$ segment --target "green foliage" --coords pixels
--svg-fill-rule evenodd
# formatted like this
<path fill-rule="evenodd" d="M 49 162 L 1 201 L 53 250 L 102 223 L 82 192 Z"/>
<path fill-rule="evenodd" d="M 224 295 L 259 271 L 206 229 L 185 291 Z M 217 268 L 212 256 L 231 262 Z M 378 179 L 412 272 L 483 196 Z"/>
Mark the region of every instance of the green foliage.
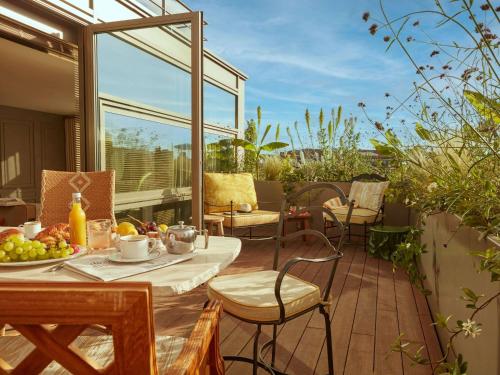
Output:
<path fill-rule="evenodd" d="M 277 141 L 266 143 L 264 143 L 273 125 L 268 124 L 259 140 L 260 129 L 262 118 L 262 111 L 260 105 L 257 108 L 257 126 L 255 126 L 255 121 L 253 120 L 248 121 L 247 130 L 245 134 L 245 139 L 234 139 L 232 143 L 234 147 L 242 147 L 245 153 L 245 169 L 251 167 L 251 162 L 253 162 L 252 171 L 254 174 L 256 179 L 259 179 L 259 166 L 264 152 L 272 152 L 287 147 L 287 143 Z M 276 131 L 276 137 L 279 137 L 279 124 Z"/>
<path fill-rule="evenodd" d="M 388 176 L 391 182 L 388 198 L 401 201 L 414 208 L 424 217 L 436 211 L 445 211 L 460 216 L 462 224 L 480 230 L 482 239 L 489 235 L 499 236 L 500 232 L 500 154 L 499 130 L 500 126 L 500 87 L 498 50 L 500 43 L 488 27 L 500 20 L 489 0 L 481 5 L 474 1 L 450 0 L 446 6 L 436 0 L 433 9 L 417 9 L 406 15 L 389 17 L 383 2 L 380 2 L 381 19 L 369 29 L 373 36 L 381 28 L 391 35 L 384 37 L 389 49 L 397 45 L 418 74 L 412 93 L 403 100 L 394 99 L 396 103 L 387 114 L 388 126 L 398 112 L 404 110 L 415 121 L 414 142 L 404 142 L 390 129 L 386 131 L 380 122 L 367 117 L 377 129 L 384 140 L 371 140 L 378 153 L 391 157 Z M 437 314 L 434 325 L 450 333 L 444 356 L 435 362 L 436 373 L 458 375 L 467 374 L 467 363 L 461 354 L 456 352 L 454 342 L 457 337 L 475 338 L 482 332 L 481 323 L 475 321 L 478 313 L 498 300 L 500 291 L 486 297 L 464 286 L 461 297 L 470 314 L 466 320 L 456 320 L 456 327 L 451 327 L 451 316 Z M 415 260 L 424 250 L 416 240 L 402 245 L 393 259 L 394 264 L 404 267 L 414 283 L 423 279 L 415 265 Z M 438 17 L 437 27 L 455 27 L 464 34 L 451 43 L 434 39 L 428 30 L 420 29 L 421 19 L 428 15 L 434 22 Z M 480 259 L 480 271 L 490 273 L 492 282 L 500 281 L 500 257 L 498 248 L 472 253 Z M 451 60 L 445 64 L 435 61 L 424 62 L 411 53 L 409 43 L 418 41 L 420 46 L 428 46 L 430 59 L 438 60 L 437 54 Z M 400 352 L 415 363 L 423 363 L 419 351 L 415 353 L 399 336 L 391 350 Z M 366 114 L 365 104 L 361 107 Z M 412 33 L 424 39 L 419 40 Z"/>
<path fill-rule="evenodd" d="M 425 245 L 422 245 L 420 241 L 422 230 L 411 228 L 404 241 L 397 246 L 396 250 L 392 253 L 391 258 L 394 269 L 399 268 L 403 268 L 409 277 L 410 282 L 416 286 L 425 294 L 429 294 L 430 292 L 424 288 L 422 282 L 427 277 L 419 271 L 418 261 L 421 255 L 426 252 Z"/>
<path fill-rule="evenodd" d="M 281 157 L 272 155 L 274 156 L 267 156 L 263 158 L 262 166 L 261 168 L 264 180 L 269 181 L 276 181 L 280 179 L 281 172 L 283 168 L 283 160 Z"/>
<path fill-rule="evenodd" d="M 291 129 L 287 127 L 287 134 L 292 145 L 294 155 L 298 156 L 298 160 L 293 163 L 293 167 L 281 173 L 281 179 L 287 189 L 296 182 L 305 181 L 348 181 L 358 174 L 365 173 L 382 172 L 379 166 L 371 158 L 360 151 L 359 146 L 361 134 L 355 130 L 357 119 L 352 117 L 342 120 L 342 107 L 338 106 L 338 110 L 332 109 L 330 118 L 326 127 L 324 112 L 320 110 L 316 126 L 311 121 L 311 115 L 307 108 L 305 113 L 306 125 L 306 130 L 310 140 L 310 148 L 305 149 L 298 127 L 298 122 L 294 124 L 295 135 L 293 135 Z M 341 133 L 339 134 L 340 124 L 344 125 Z M 300 146 L 300 150 L 295 149 L 296 145 Z"/>

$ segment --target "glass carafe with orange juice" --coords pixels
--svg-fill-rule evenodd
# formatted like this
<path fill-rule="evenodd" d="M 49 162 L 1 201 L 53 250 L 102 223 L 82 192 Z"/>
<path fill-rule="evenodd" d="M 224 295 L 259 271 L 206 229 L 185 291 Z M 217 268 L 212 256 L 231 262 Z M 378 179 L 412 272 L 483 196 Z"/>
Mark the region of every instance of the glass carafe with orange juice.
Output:
<path fill-rule="evenodd" d="M 81 204 L 81 192 L 76 192 L 72 194 L 73 201 L 71 210 L 69 214 L 70 240 L 71 244 L 75 244 L 85 246 L 86 244 L 86 216 Z"/>

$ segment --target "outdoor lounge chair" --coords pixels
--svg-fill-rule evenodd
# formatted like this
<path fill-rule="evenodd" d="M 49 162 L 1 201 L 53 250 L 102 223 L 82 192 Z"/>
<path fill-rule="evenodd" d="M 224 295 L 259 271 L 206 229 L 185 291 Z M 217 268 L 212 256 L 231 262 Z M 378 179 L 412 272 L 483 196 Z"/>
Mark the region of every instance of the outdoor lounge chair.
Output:
<path fill-rule="evenodd" d="M 384 194 L 390 183 L 383 177 L 376 174 L 363 174 L 353 178 L 348 200 L 354 202 L 354 206 L 350 222 L 347 226 L 349 241 L 352 236 L 360 236 L 364 238 L 364 250 L 366 251 L 368 231 L 368 226 L 372 226 L 383 223 L 384 204 L 385 200 Z M 337 219 L 345 224 L 346 216 L 349 207 L 345 205 L 337 198 L 332 198 L 324 203 L 324 207 L 332 211 Z M 338 225 L 327 216 L 324 216 L 324 234 L 327 235 L 327 230 Z M 351 233 L 351 226 L 360 226 L 364 229 L 361 235 Z"/>
<path fill-rule="evenodd" d="M 115 224 L 114 208 L 115 170 L 95 172 L 67 172 L 61 171 L 43 170 L 41 181 L 41 211 L 39 219 L 44 227 L 59 223 L 67 222 L 73 192 L 82 192 L 82 205 L 86 214 L 87 220 L 100 219 L 108 219 Z"/>
<path fill-rule="evenodd" d="M 259 209 L 259 204 L 273 202 L 258 202 L 253 177 L 251 173 L 237 173 L 233 174 L 219 173 L 204 173 L 204 192 L 205 196 L 204 209 L 205 214 L 223 217 L 223 226 L 229 228 L 231 237 L 234 235 L 234 229 L 239 228 L 248 228 L 250 238 L 252 238 L 252 229 L 259 226 L 273 224 L 277 224 L 279 220 L 279 212 Z M 245 205 L 251 208 L 251 212 L 240 212 L 240 205 Z"/>
<path fill-rule="evenodd" d="M 188 339 L 169 336 L 155 336 L 151 284 L 126 282 L 98 283 L 93 282 L 71 283 L 56 282 L 52 283 L 5 282 L 0 284 L 0 322 L 11 325 L 21 335 L 0 337 L 0 373 L 31 374 L 53 374 L 70 373 L 79 375 L 100 374 L 148 374 L 187 375 L 201 374 L 217 375 L 225 373 L 219 350 L 219 320 L 222 309 L 220 302 L 213 301 L 206 306 Z M 113 335 L 102 335 L 100 331 L 91 328 L 95 324 L 103 326 Z M 47 328 L 47 324 L 58 326 Z"/>
<path fill-rule="evenodd" d="M 253 357 L 249 358 L 238 356 L 223 356 L 226 361 L 241 361 L 253 364 L 253 374 L 257 374 L 257 368 L 261 367 L 271 373 L 282 373 L 274 368 L 276 354 L 277 332 L 277 327 L 317 308 L 324 318 L 327 346 L 329 375 L 333 375 L 333 354 L 330 315 L 328 309 L 331 299 L 330 293 L 338 262 L 343 255 L 340 250 L 343 242 L 345 226 L 341 223 L 336 224 L 341 228 L 337 248 L 331 244 L 324 234 L 319 231 L 311 229 L 304 229 L 282 237 L 282 230 L 291 202 L 296 202 L 300 196 L 314 189 L 331 189 L 339 195 L 344 203 L 351 207 L 341 189 L 332 183 L 317 183 L 305 187 L 296 192 L 284 197 L 281 206 L 273 266 L 271 270 L 262 271 L 216 277 L 209 282 L 207 292 L 209 300 L 221 300 L 227 313 L 236 318 L 245 322 L 256 324 L 257 332 L 254 338 Z M 280 250 L 282 242 L 295 241 L 303 235 L 307 235 L 323 243 L 328 251 L 327 257 L 308 259 L 299 257 L 290 259 L 278 270 Z M 325 263 L 330 263 L 329 276 L 322 292 L 319 286 L 310 282 L 288 274 L 292 267 L 301 261 L 319 265 Z M 258 341 L 263 325 L 273 325 L 273 338 L 260 347 Z M 271 345 L 271 363 L 265 363 L 262 358 L 261 352 Z M 334 214 L 329 210 L 319 207 L 322 212 L 336 222 Z M 303 207 L 299 212 L 305 212 L 316 207 Z M 345 220 L 349 223 L 350 211 Z"/>

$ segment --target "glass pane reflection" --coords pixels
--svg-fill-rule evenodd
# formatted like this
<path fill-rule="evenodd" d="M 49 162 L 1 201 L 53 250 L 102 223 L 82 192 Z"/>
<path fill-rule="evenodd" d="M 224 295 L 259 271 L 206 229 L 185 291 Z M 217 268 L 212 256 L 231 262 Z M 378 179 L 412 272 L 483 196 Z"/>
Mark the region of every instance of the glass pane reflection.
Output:
<path fill-rule="evenodd" d="M 162 189 L 167 193 L 169 188 L 191 187 L 191 134 L 190 129 L 172 125 L 109 112 L 105 112 L 105 164 L 107 170 L 112 169 L 116 170 L 116 193 L 144 191 Z"/>
<path fill-rule="evenodd" d="M 204 82 L 204 121 L 208 123 L 220 126 L 235 128 L 236 114 L 236 96 L 230 93 L 207 82 Z"/>
<path fill-rule="evenodd" d="M 205 132 L 204 170 L 208 172 L 233 172 L 237 169 L 235 149 L 232 143 L 233 137 Z"/>

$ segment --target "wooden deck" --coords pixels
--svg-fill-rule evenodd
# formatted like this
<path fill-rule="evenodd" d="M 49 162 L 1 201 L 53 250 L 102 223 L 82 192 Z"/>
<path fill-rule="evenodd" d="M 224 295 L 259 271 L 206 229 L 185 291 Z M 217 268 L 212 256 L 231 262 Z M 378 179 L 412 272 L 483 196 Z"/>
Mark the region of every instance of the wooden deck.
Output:
<path fill-rule="evenodd" d="M 417 347 L 426 345 L 423 354 L 435 360 L 442 354 L 440 349 L 425 298 L 412 287 L 404 273 L 398 271 L 394 275 L 390 262 L 367 257 L 361 246 L 346 245 L 334 280 L 332 293 L 333 303 L 331 307 L 335 374 L 432 374 L 431 366 L 411 366 L 409 361 L 398 353 L 390 352 L 390 346 L 401 332 Z M 277 355 L 277 367 L 291 374 L 303 375 L 327 373 L 327 361 L 323 317 L 315 311 L 302 316 L 280 327 L 279 331 Z M 205 288 L 201 287 L 186 295 L 159 301 L 156 312 L 157 332 L 165 334 L 188 335 L 200 312 L 201 307 L 206 298 Z M 221 321 L 221 342 L 223 354 L 251 356 L 255 326 L 241 322 L 227 315 Z M 224 273 L 237 273 L 271 268 L 274 245 L 272 241 L 245 242 L 240 256 Z M 281 261 L 294 256 L 316 257 L 325 256 L 325 250 L 318 244 L 299 242 L 282 249 Z M 326 282 L 327 266 L 301 263 L 291 272 L 305 279 L 321 285 Z M 228 375 L 251 374 L 250 364 L 227 363 Z M 261 336 L 262 343 L 271 336 L 271 327 L 265 327 Z"/>

